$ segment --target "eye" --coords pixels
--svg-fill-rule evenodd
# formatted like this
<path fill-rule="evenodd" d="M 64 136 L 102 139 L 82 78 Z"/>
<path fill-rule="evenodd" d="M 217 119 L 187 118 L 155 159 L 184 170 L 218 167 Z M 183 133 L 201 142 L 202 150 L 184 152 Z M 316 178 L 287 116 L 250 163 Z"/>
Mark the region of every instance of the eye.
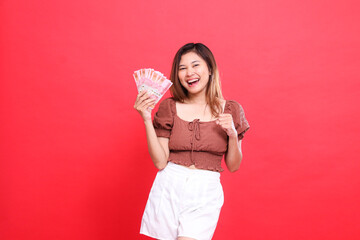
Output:
<path fill-rule="evenodd" d="M 195 64 L 194 67 L 200 66 L 199 65 L 199 64 Z"/>
<path fill-rule="evenodd" d="M 180 70 L 178 71 L 183 70 L 186 68 L 182 67 L 178 69 Z"/>

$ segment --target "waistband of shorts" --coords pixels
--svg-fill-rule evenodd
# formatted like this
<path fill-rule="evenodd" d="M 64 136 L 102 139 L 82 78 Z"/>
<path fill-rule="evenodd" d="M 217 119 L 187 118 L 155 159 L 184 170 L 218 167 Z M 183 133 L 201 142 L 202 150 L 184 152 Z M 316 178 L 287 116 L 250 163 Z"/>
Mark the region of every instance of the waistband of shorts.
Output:
<path fill-rule="evenodd" d="M 211 180 L 215 180 L 219 181 L 220 179 L 220 173 L 218 172 L 200 169 L 191 169 L 181 165 L 170 162 L 168 162 L 168 163 L 164 170 L 174 175 L 181 177 L 199 177 Z"/>

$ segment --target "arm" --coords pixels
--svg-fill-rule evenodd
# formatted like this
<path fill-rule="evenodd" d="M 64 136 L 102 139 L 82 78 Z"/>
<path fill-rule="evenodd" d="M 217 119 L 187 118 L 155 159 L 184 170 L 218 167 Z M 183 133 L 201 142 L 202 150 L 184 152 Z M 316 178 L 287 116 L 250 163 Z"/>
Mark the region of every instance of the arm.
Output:
<path fill-rule="evenodd" d="M 146 122 L 145 120 L 145 127 L 147 139 L 148 149 L 151 158 L 156 168 L 160 170 L 166 167 L 168 158 L 169 156 L 169 149 L 168 145 L 169 139 L 167 138 L 161 137 L 157 137 L 153 124 L 151 120 L 147 120 Z"/>
<path fill-rule="evenodd" d="M 225 161 L 226 165 L 230 172 L 234 172 L 238 170 L 239 169 L 242 158 L 241 144 L 241 140 L 238 141 L 238 140 L 237 136 L 233 137 L 229 137 L 228 144 L 228 150 L 225 155 Z"/>
<path fill-rule="evenodd" d="M 151 109 L 149 108 L 155 101 L 146 91 L 142 91 L 144 92 L 139 93 L 135 102 L 134 107 L 140 114 L 144 121 L 147 140 L 149 154 L 156 168 L 161 169 L 165 168 L 169 154 L 168 142 L 169 138 L 157 137 L 151 118 Z"/>
<path fill-rule="evenodd" d="M 231 114 L 220 114 L 218 119 L 217 122 L 223 129 L 227 134 L 228 136 L 228 149 L 225 155 L 225 162 L 227 167 L 230 172 L 234 172 L 238 170 L 239 169 L 242 158 L 241 144 L 241 140 L 238 140 L 237 132 L 234 125 L 233 119 Z"/>

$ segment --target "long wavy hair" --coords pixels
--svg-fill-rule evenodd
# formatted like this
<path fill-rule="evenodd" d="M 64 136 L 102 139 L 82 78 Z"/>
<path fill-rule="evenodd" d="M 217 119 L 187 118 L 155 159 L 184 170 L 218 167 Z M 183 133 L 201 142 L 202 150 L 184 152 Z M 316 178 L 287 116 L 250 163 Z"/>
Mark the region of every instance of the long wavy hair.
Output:
<path fill-rule="evenodd" d="M 188 92 L 181 84 L 178 76 L 180 60 L 183 55 L 189 52 L 194 52 L 203 59 L 206 63 L 210 73 L 209 80 L 206 90 L 206 101 L 210 108 L 212 115 L 216 117 L 222 112 L 222 107 L 220 101 L 223 98 L 221 90 L 221 85 L 217 65 L 214 57 L 212 53 L 208 47 L 201 43 L 188 43 L 180 48 L 177 52 L 174 58 L 170 77 L 173 84 L 170 90 L 171 94 L 176 101 L 183 102 L 188 98 Z"/>

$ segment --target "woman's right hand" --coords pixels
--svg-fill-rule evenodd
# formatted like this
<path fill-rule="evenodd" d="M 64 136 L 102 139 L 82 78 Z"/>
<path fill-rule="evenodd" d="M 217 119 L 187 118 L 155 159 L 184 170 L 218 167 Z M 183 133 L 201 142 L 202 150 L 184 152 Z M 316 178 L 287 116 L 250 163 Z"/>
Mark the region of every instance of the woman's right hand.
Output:
<path fill-rule="evenodd" d="M 135 102 L 134 107 L 140 114 L 144 121 L 150 120 L 151 122 L 151 113 L 152 109 L 149 107 L 152 106 L 155 102 L 156 100 L 152 95 L 148 94 L 146 90 L 144 90 L 138 94 Z"/>

